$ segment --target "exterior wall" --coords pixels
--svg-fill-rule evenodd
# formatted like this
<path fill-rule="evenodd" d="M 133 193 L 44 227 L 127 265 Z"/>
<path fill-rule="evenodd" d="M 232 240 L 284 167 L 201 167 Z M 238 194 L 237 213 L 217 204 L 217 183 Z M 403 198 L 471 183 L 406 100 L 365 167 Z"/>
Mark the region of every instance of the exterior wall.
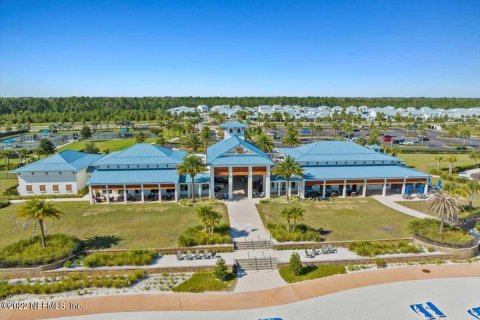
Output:
<path fill-rule="evenodd" d="M 86 170 L 82 170 L 81 172 L 75 173 L 71 171 L 65 172 L 36 172 L 32 175 L 31 171 L 18 174 L 18 180 L 19 184 L 18 191 L 21 196 L 45 195 L 66 194 L 76 194 L 79 190 L 85 186 L 87 178 Z M 53 192 L 53 185 L 59 185 L 59 192 Z M 72 192 L 67 192 L 66 186 L 68 184 L 72 185 Z M 32 192 L 27 192 L 26 185 L 32 185 Z M 45 185 L 45 192 L 40 192 L 40 185 Z M 77 181 L 84 184 L 80 188 Z"/>

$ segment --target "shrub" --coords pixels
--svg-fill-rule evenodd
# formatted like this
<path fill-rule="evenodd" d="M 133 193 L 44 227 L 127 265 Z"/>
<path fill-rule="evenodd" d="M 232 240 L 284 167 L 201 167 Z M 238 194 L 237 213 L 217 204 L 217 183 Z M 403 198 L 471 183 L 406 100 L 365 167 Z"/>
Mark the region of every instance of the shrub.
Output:
<path fill-rule="evenodd" d="M 138 266 L 151 264 L 156 256 L 156 252 L 145 250 L 133 250 L 131 251 L 115 253 L 94 253 L 88 256 L 83 260 L 83 264 L 88 267 L 94 268 L 104 266 L 114 266 L 133 265 Z"/>
<path fill-rule="evenodd" d="M 0 209 L 3 208 L 4 208 L 10 205 L 10 202 L 7 200 L 1 200 L 0 203 Z"/>
<path fill-rule="evenodd" d="M 297 225 L 295 231 L 289 232 L 288 231 L 286 226 L 282 224 L 275 224 L 269 223 L 267 226 L 268 229 L 273 238 L 280 242 L 293 241 L 321 241 L 323 240 L 320 236 L 319 232 L 313 228 L 305 225 L 306 224 L 301 224 Z"/>
<path fill-rule="evenodd" d="M 385 268 L 387 265 L 386 261 L 383 259 L 375 259 L 376 264 L 378 268 Z"/>
<path fill-rule="evenodd" d="M 230 231 L 229 224 L 223 223 L 214 227 L 214 233 L 211 235 L 205 232 L 204 227 L 200 225 L 186 229 L 179 237 L 177 241 L 180 246 L 187 246 L 187 247 L 200 245 L 221 244 L 231 243 Z"/>
<path fill-rule="evenodd" d="M 18 196 L 19 194 L 17 189 L 18 185 L 18 184 L 15 185 L 10 187 L 5 190 L 2 194 L 4 196 Z"/>
<path fill-rule="evenodd" d="M 44 265 L 56 261 L 60 260 L 71 255 L 79 249 L 80 245 L 80 241 L 75 237 L 62 234 L 46 235 L 47 248 L 42 248 L 40 236 L 36 236 L 31 239 L 20 240 L 5 247 L 0 250 L 0 264 L 5 267 L 28 266 Z"/>
<path fill-rule="evenodd" d="M 214 269 L 213 273 L 216 278 L 220 280 L 224 281 L 227 279 L 228 275 L 228 270 L 225 264 L 225 260 L 221 258 L 217 260 L 215 269 Z"/>
<path fill-rule="evenodd" d="M 353 242 L 349 244 L 348 249 L 352 251 L 361 256 L 367 256 L 371 257 L 379 255 L 389 254 L 410 253 L 417 254 L 422 252 L 421 248 L 406 241 L 385 242 L 367 241 L 361 241 L 359 242 Z"/>
<path fill-rule="evenodd" d="M 440 225 L 440 221 L 435 219 L 418 219 L 410 222 L 408 226 L 413 235 L 418 238 L 427 242 L 431 242 L 435 244 L 453 247 L 468 247 L 473 245 L 474 240 L 472 236 L 458 227 L 454 227 L 449 225 L 445 225 L 443 234 L 439 232 Z"/>
<path fill-rule="evenodd" d="M 295 252 L 296 253 L 292 253 L 292 254 L 289 261 L 289 268 L 292 274 L 293 274 L 297 276 L 301 274 L 303 269 L 303 267 L 299 254 Z"/>
<path fill-rule="evenodd" d="M 480 222 L 477 222 L 475 226 L 475 227 L 480 233 Z"/>
<path fill-rule="evenodd" d="M 67 262 L 66 260 L 63 266 L 66 268 L 70 268 L 72 267 L 72 263 L 71 260 L 67 260 Z"/>

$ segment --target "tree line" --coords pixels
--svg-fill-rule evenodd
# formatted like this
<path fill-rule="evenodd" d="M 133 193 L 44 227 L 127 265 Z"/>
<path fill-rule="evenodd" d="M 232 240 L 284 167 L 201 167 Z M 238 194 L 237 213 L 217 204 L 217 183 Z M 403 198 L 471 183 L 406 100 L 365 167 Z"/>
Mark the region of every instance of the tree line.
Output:
<path fill-rule="evenodd" d="M 463 108 L 480 107 L 480 98 L 427 98 L 423 97 L 407 98 L 384 97 L 380 98 L 345 97 L 54 97 L 52 98 L 0 98 L 0 118 L 4 121 L 9 121 L 17 123 L 28 122 L 48 122 L 55 121 L 59 122 L 80 121 L 84 118 L 102 117 L 113 120 L 113 116 L 139 121 L 155 120 L 158 112 L 164 111 L 177 106 L 195 107 L 204 104 L 209 106 L 220 105 L 239 105 L 243 107 L 255 107 L 263 105 L 338 106 L 347 107 L 353 105 L 358 106 L 363 105 L 371 107 L 381 107 L 390 106 L 404 108 L 408 107 L 455 108 Z"/>

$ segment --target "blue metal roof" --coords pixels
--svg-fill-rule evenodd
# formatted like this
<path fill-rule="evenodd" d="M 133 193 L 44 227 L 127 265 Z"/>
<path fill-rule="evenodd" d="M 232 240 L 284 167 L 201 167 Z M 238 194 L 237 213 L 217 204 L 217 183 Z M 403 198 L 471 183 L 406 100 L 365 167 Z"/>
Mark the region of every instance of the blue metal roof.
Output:
<path fill-rule="evenodd" d="M 50 171 L 77 171 L 86 167 L 103 157 L 103 155 L 97 154 L 91 154 L 70 150 L 65 150 L 61 152 L 27 165 L 21 167 L 12 171 L 15 172 L 27 172 Z"/>
<path fill-rule="evenodd" d="M 96 165 L 128 165 L 132 164 L 136 165 L 147 164 L 180 164 L 187 153 L 186 151 L 174 150 L 151 144 L 136 144 L 121 151 L 120 151 L 109 154 L 93 164 Z"/>
<path fill-rule="evenodd" d="M 230 121 L 225 123 L 224 123 L 219 126 L 222 128 L 247 128 L 250 127 L 246 124 L 242 123 L 238 121 Z"/>
<path fill-rule="evenodd" d="M 372 179 L 379 178 L 377 179 L 394 178 L 428 178 L 427 174 L 418 171 L 401 165 L 391 165 L 377 166 L 379 165 L 365 166 L 359 165 L 357 166 L 328 166 L 308 167 L 304 167 L 304 179 L 309 180 L 340 179 Z"/>
<path fill-rule="evenodd" d="M 279 152 L 283 154 L 293 156 L 298 162 L 307 162 L 340 161 L 338 162 L 355 160 L 362 161 L 377 161 L 402 162 L 402 160 L 398 158 L 385 154 L 379 153 L 350 141 L 318 141 L 295 148 L 279 148 Z"/>
<path fill-rule="evenodd" d="M 125 170 L 97 170 L 93 172 L 88 181 L 87 184 L 91 185 L 120 184 L 147 184 L 176 183 L 191 183 L 191 177 L 179 175 L 176 169 L 127 169 Z M 208 183 L 210 179 L 210 173 L 204 173 L 195 177 L 195 183 Z"/>
<path fill-rule="evenodd" d="M 242 165 L 273 165 L 274 163 L 263 151 L 251 143 L 237 136 L 233 136 L 226 140 L 223 140 L 209 147 L 207 151 L 207 165 L 236 165 L 234 164 Z M 239 152 L 235 152 L 237 147 Z"/>

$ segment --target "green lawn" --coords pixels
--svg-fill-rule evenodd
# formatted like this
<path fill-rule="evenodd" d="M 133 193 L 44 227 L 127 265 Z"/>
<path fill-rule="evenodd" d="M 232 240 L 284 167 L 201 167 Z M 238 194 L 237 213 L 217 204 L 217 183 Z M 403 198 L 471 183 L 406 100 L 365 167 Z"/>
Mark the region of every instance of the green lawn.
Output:
<path fill-rule="evenodd" d="M 279 272 L 282 278 L 288 283 L 292 283 L 319 278 L 326 277 L 338 274 L 342 274 L 346 273 L 345 266 L 341 265 L 327 265 L 323 266 L 304 266 L 303 271 L 300 275 L 294 275 L 290 270 L 288 266 L 284 266 L 279 268 Z"/>
<path fill-rule="evenodd" d="M 112 248 L 122 248 L 137 249 L 167 247 L 173 247 L 177 246 L 176 240 L 180 233 L 187 228 L 200 224 L 196 216 L 194 207 L 183 207 L 174 203 L 134 204 L 91 205 L 87 202 L 59 202 L 54 205 L 65 214 L 59 221 L 47 221 L 47 227 L 48 233 L 63 233 L 76 236 L 82 239 L 92 238 L 93 244 L 102 243 L 112 243 Z M 23 231 L 19 226 L 15 227 L 15 213 L 22 204 L 13 204 L 0 210 L 0 248 L 17 240 L 30 237 L 32 230 L 31 226 Z M 224 221 L 228 221 L 225 206 L 219 205 L 214 208 L 223 213 Z"/>
<path fill-rule="evenodd" d="M 398 201 L 399 204 L 417 211 L 428 214 L 427 213 L 427 201 Z M 460 212 L 459 216 L 462 218 L 478 212 L 480 209 L 480 201 L 477 196 L 474 200 L 473 205 L 473 209 L 468 210 Z M 467 203 L 463 201 L 462 203 Z"/>
<path fill-rule="evenodd" d="M 172 291 L 177 292 L 187 292 L 196 293 L 216 291 L 232 291 L 236 284 L 236 277 L 232 274 L 227 281 L 222 281 L 218 279 L 214 276 L 212 272 L 196 272 L 188 279 L 172 289 Z"/>
<path fill-rule="evenodd" d="M 470 159 L 468 154 L 423 154 L 399 154 L 398 157 L 406 161 L 406 165 L 414 167 L 418 170 L 427 173 L 432 169 L 437 169 L 437 162 L 435 158 L 440 156 L 446 158 L 450 156 L 456 156 L 459 160 L 453 165 L 458 166 L 469 165 L 473 165 L 474 163 L 473 159 Z M 448 168 L 448 162 L 444 160 L 440 163 L 440 168 Z"/>
<path fill-rule="evenodd" d="M 102 141 L 93 141 L 98 148 L 99 148 L 101 152 L 106 148 L 110 149 L 110 152 L 117 151 L 124 149 L 136 143 L 135 138 L 131 138 L 127 139 L 110 140 Z M 69 150 L 81 151 L 85 146 L 86 141 L 82 140 L 83 141 L 79 141 L 73 142 L 58 149 L 58 151 Z M 150 143 L 155 142 L 156 139 L 150 138 L 145 141 L 145 143 Z"/>
<path fill-rule="evenodd" d="M 366 240 L 409 237 L 410 235 L 407 229 L 408 222 L 415 219 L 409 216 L 394 210 L 381 204 L 372 198 L 337 198 L 329 201 L 314 202 L 310 201 L 304 201 L 294 205 L 300 206 L 305 209 L 304 220 L 302 223 L 317 229 L 322 229 L 326 232 L 322 236 L 327 241 L 356 240 Z M 280 217 L 280 212 L 285 205 L 277 203 L 257 204 L 262 219 L 265 225 L 269 222 L 277 224 L 286 222 Z"/>

